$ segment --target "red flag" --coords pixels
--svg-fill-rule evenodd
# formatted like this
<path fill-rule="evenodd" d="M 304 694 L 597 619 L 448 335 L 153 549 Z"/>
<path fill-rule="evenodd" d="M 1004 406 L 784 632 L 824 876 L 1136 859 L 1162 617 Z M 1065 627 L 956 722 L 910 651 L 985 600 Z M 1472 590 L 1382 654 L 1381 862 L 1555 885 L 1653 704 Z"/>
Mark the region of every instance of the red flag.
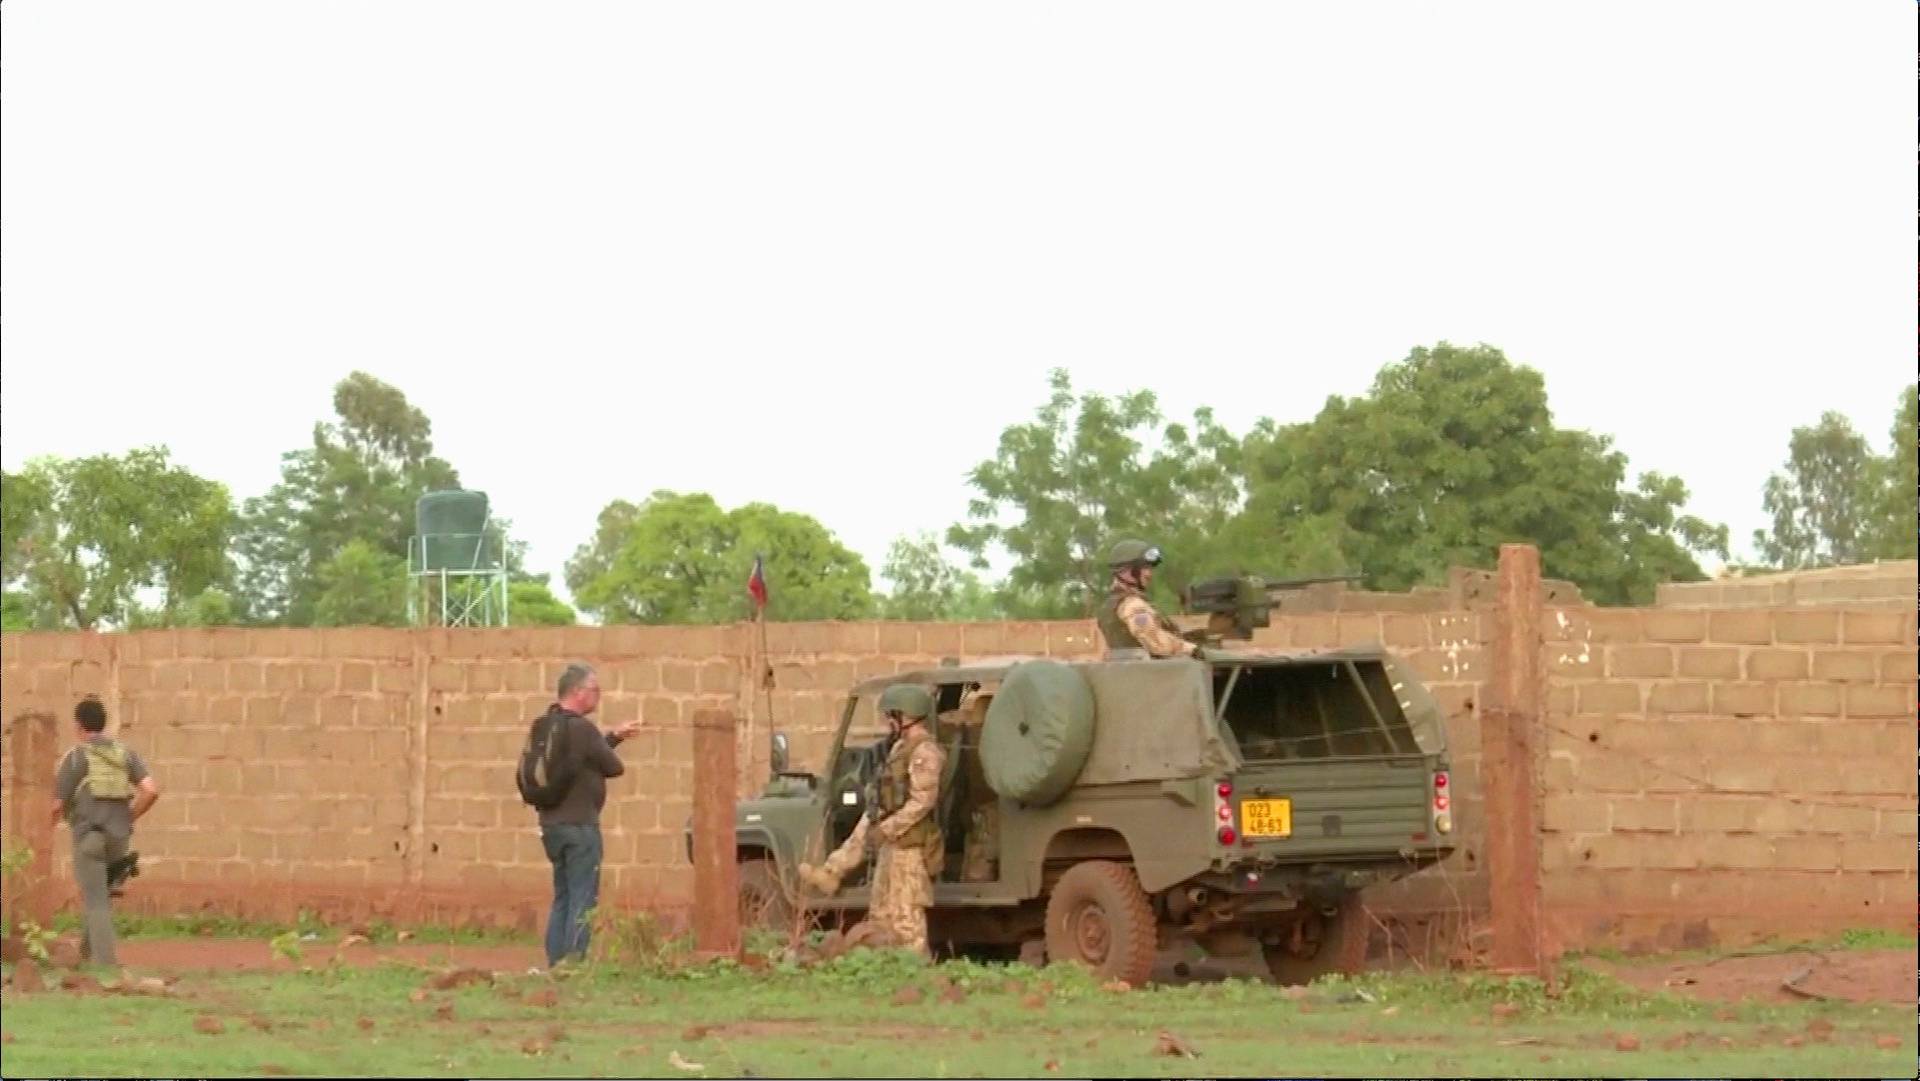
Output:
<path fill-rule="evenodd" d="M 748 583 L 748 591 L 754 600 L 756 609 L 764 609 L 768 603 L 768 593 L 762 557 L 757 554 Z"/>

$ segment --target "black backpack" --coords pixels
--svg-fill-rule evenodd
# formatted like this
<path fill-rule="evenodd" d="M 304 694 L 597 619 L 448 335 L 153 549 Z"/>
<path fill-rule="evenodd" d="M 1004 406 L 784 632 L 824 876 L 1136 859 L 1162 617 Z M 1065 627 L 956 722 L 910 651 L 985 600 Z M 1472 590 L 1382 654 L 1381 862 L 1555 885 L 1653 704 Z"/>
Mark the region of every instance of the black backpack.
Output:
<path fill-rule="evenodd" d="M 516 783 L 523 801 L 541 811 L 557 807 L 571 788 L 577 766 L 570 753 L 569 738 L 572 716 L 556 707 L 533 720 L 516 769 Z"/>

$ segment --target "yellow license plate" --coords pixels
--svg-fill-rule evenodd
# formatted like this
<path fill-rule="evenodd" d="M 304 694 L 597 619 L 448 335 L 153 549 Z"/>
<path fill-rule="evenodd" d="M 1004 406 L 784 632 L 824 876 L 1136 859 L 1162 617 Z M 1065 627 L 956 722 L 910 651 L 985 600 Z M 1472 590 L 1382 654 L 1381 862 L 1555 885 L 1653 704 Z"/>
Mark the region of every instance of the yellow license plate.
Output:
<path fill-rule="evenodd" d="M 1244 835 L 1250 838 L 1269 837 L 1289 837 L 1291 833 L 1291 799 L 1244 800 L 1240 807 Z"/>

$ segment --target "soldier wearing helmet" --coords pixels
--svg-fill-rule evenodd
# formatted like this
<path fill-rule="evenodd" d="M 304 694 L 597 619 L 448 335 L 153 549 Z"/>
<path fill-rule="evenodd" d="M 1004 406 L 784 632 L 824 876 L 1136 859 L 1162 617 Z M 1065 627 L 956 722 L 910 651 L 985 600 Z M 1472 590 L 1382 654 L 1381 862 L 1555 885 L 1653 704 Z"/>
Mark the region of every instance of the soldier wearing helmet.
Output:
<path fill-rule="evenodd" d="M 922 687 L 898 683 L 885 689 L 877 708 L 887 717 L 895 738 L 878 781 L 876 797 L 847 840 L 817 868 L 804 863 L 798 866 L 800 881 L 828 896 L 838 891 L 842 877 L 862 862 L 869 847 L 877 848 L 868 917 L 846 935 L 847 940 L 899 946 L 929 957 L 926 911 L 933 903 L 933 882 L 944 862 L 944 838 L 935 814 L 946 756 L 926 724 L 933 711 L 933 697 Z"/>
<path fill-rule="evenodd" d="M 1155 609 L 1145 595 L 1155 568 L 1161 561 L 1160 549 L 1139 540 L 1127 539 L 1117 542 L 1110 550 L 1108 560 L 1113 576 L 1109 593 L 1100 611 L 1098 623 L 1109 649 L 1144 649 L 1153 657 L 1191 656 L 1197 653 L 1198 647 L 1180 636 L 1179 629 Z"/>

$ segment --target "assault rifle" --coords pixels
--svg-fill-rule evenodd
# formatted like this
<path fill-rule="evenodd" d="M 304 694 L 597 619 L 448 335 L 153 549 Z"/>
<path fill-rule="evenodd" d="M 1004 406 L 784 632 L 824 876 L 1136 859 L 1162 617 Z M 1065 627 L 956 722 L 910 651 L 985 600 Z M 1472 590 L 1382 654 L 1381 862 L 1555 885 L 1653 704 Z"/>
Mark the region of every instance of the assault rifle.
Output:
<path fill-rule="evenodd" d="M 1271 579 L 1250 575 L 1214 578 L 1192 583 L 1182 596 L 1185 610 L 1190 613 L 1207 613 L 1208 626 L 1182 635 L 1188 640 L 1203 643 L 1227 639 L 1250 640 L 1255 629 L 1269 626 L 1271 610 L 1283 594 L 1301 590 L 1316 584 L 1360 581 L 1364 576 L 1359 573 L 1342 574 L 1284 579 Z"/>

